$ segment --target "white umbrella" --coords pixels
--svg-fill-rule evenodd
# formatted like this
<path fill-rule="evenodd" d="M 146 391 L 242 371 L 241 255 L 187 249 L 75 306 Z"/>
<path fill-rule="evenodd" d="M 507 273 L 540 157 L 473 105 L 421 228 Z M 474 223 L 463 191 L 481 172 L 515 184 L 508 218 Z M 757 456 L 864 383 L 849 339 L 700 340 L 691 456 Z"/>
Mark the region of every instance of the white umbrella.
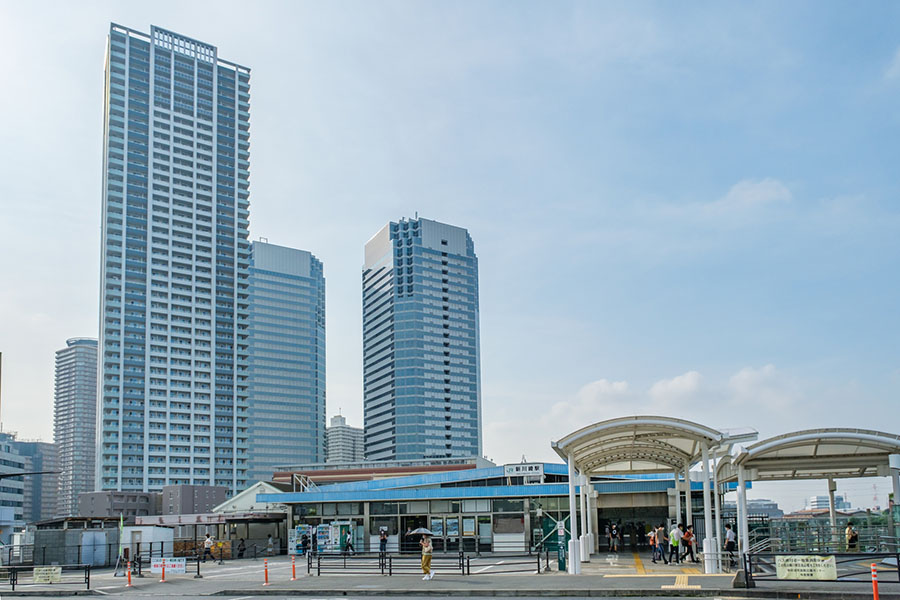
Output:
<path fill-rule="evenodd" d="M 412 535 L 417 534 L 428 535 L 433 536 L 434 534 L 432 531 L 426 528 L 418 528 L 405 535 Z"/>

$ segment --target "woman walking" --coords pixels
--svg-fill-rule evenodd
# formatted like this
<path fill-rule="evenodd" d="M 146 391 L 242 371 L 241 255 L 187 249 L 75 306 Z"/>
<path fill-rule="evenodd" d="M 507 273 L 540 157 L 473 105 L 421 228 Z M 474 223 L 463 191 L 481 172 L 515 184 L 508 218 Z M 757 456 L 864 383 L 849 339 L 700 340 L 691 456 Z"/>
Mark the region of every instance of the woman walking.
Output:
<path fill-rule="evenodd" d="M 433 578 L 434 573 L 431 569 L 431 564 L 433 548 L 431 540 L 428 535 L 424 535 L 420 543 L 422 553 L 421 564 L 422 570 L 424 574 L 422 580 L 429 580 Z"/>

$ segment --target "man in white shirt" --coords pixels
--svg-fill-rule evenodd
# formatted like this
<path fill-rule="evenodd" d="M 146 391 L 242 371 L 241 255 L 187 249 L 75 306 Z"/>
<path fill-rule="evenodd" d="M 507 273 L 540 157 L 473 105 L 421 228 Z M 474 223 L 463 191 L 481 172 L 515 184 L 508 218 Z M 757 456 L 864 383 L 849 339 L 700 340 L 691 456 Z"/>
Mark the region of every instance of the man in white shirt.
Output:
<path fill-rule="evenodd" d="M 679 563 L 680 561 L 679 547 L 683 534 L 683 524 L 679 524 L 673 528 L 669 533 L 670 550 L 669 555 L 669 562 Z"/>
<path fill-rule="evenodd" d="M 725 551 L 728 553 L 731 567 L 736 566 L 734 555 L 736 547 L 736 537 L 731 524 L 725 524 Z"/>

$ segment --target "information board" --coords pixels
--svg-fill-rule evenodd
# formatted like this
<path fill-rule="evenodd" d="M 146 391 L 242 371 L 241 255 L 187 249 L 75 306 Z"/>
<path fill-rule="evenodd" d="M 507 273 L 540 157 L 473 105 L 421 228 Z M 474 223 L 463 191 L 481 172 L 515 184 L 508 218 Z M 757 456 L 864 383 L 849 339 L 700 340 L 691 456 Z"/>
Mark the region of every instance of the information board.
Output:
<path fill-rule="evenodd" d="M 804 555 L 785 555 L 776 557 L 776 575 L 778 579 L 801 580 L 813 580 L 828 581 L 837 579 L 836 561 L 834 556 Z"/>
<path fill-rule="evenodd" d="M 182 558 L 166 557 L 165 562 L 166 574 L 186 574 L 186 560 L 183 556 Z M 162 558 L 153 558 L 151 564 L 151 573 L 156 574 L 161 574 L 162 570 L 163 560 Z"/>
<path fill-rule="evenodd" d="M 61 580 L 61 572 L 62 570 L 60 566 L 51 566 L 49 567 L 34 567 L 33 572 L 33 580 L 35 584 L 46 584 L 59 583 Z"/>

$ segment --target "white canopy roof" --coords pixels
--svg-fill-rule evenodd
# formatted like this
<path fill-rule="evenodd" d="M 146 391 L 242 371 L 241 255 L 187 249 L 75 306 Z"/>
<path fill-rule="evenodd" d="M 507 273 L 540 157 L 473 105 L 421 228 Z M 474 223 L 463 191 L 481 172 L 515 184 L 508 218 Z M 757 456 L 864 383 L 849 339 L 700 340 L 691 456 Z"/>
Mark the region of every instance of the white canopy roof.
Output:
<path fill-rule="evenodd" d="M 756 440 L 756 431 L 744 429 L 727 433 L 690 421 L 660 416 L 629 416 L 599 422 L 576 431 L 553 443 L 552 447 L 566 462 L 571 454 L 579 472 L 590 475 L 673 472 L 700 460 L 702 446 L 706 445 L 710 450 L 722 448 L 727 450 L 735 441 Z"/>
<path fill-rule="evenodd" d="M 798 431 L 770 438 L 748 446 L 733 457 L 734 466 L 749 470 L 749 479 L 756 481 L 774 480 L 842 478 L 888 475 L 889 455 L 900 454 L 900 436 L 871 430 L 843 428 L 829 428 Z M 728 473 L 735 477 L 737 473 Z"/>

